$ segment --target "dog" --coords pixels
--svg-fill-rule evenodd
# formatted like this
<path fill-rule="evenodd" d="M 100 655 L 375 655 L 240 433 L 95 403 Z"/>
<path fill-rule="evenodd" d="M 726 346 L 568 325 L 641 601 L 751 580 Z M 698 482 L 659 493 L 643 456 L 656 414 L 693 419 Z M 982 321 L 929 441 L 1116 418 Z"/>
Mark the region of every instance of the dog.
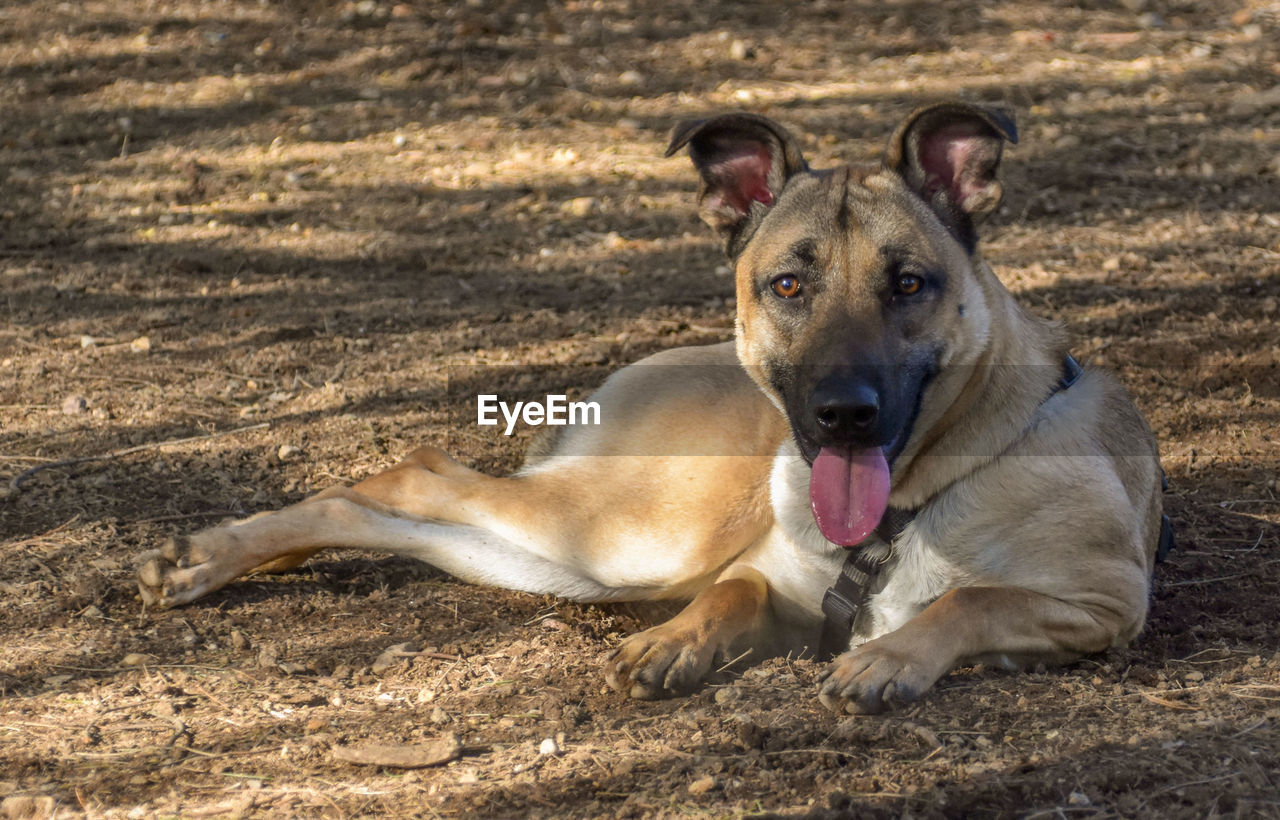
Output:
<path fill-rule="evenodd" d="M 740 112 L 682 124 L 674 130 L 667 156 L 687 148 L 700 178 L 699 213 L 719 236 L 737 272 L 735 341 L 664 351 L 614 373 L 593 396 L 607 422 L 563 429 L 510 477 L 485 476 L 430 446 L 354 486 L 329 489 L 295 505 L 177 538 L 141 557 L 137 583 L 147 605 L 183 605 L 253 570 L 286 570 L 324 548 L 357 548 L 418 558 L 468 582 L 586 601 L 690 600 L 674 618 L 625 639 L 606 663 L 608 685 L 637 699 L 675 695 L 695 689 L 726 658 L 819 652 L 822 635 L 834 636 L 819 699 L 836 712 L 871 713 L 918 698 L 952 668 L 975 661 L 1009 666 L 1064 661 L 1130 642 L 1143 628 L 1161 524 L 1161 473 L 1154 437 L 1137 408 L 1112 378 L 1074 364 L 1058 327 L 1023 310 L 978 254 L 976 227 L 1002 199 L 998 171 L 1005 143 L 1017 142 L 1014 121 L 1000 110 L 953 101 L 916 110 L 895 129 L 879 164 L 812 170 L 793 135 L 769 118 Z"/>

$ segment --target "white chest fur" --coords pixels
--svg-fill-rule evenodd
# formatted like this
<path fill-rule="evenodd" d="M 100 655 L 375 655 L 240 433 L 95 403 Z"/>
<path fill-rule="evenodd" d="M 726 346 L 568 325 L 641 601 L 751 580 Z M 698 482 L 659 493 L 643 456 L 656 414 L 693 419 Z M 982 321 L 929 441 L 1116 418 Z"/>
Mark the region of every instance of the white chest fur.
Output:
<path fill-rule="evenodd" d="M 868 634 L 855 636 L 855 643 L 866 641 L 900 628 L 946 591 L 961 584 L 966 573 L 946 557 L 940 545 L 930 537 L 933 533 L 926 520 L 918 518 L 910 523 L 894 541 L 892 548 L 892 558 L 884 587 L 870 598 L 871 617 Z"/>
<path fill-rule="evenodd" d="M 893 542 L 893 557 L 883 587 L 869 598 L 870 615 L 867 634 L 855 635 L 854 644 L 860 643 L 898 629 L 946 591 L 963 583 L 968 574 L 946 557 L 926 513 L 912 521 Z M 780 528 L 797 553 L 806 558 L 803 583 L 810 588 L 806 593 L 816 609 L 826 588 L 834 582 L 846 552 L 822 537 L 814 521 L 809 499 L 810 468 L 788 440 L 780 448 L 774 462 L 771 480 L 771 494 L 775 515 Z"/>

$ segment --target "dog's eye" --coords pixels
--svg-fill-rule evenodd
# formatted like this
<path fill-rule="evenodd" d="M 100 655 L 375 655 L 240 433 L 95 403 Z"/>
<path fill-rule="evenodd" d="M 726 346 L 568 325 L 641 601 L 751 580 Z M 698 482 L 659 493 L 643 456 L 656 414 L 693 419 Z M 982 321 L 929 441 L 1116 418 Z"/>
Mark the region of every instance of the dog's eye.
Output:
<path fill-rule="evenodd" d="M 771 281 L 770 286 L 773 292 L 778 296 L 784 299 L 792 299 L 799 295 L 801 288 L 800 282 L 797 276 L 787 274 L 777 277 Z"/>
<path fill-rule="evenodd" d="M 909 296 L 916 294 L 923 288 L 924 280 L 919 276 L 911 274 L 900 274 L 895 281 L 895 290 L 897 294 Z"/>

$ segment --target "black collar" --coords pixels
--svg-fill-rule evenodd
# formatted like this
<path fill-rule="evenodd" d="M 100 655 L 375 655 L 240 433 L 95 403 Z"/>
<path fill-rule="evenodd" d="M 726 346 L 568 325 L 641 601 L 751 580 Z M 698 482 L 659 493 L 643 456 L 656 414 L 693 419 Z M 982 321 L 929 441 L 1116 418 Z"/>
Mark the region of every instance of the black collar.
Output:
<path fill-rule="evenodd" d="M 870 594 L 871 587 L 889 557 L 888 551 L 877 557 L 868 547 L 873 543 L 883 543 L 888 548 L 914 519 L 922 508 L 908 509 L 888 508 L 873 534 L 865 542 L 849 549 L 837 580 L 825 593 L 822 603 L 824 619 L 819 647 L 819 660 L 827 660 L 848 649 L 855 623 Z M 1068 354 L 1062 359 L 1062 376 L 1046 400 L 1075 384 L 1083 374 L 1083 369 L 1076 359 Z"/>
<path fill-rule="evenodd" d="M 849 549 L 835 583 L 826 591 L 821 606 L 824 618 L 819 647 L 819 660 L 828 660 L 848 648 L 855 622 L 869 595 L 871 586 L 889 556 L 889 547 L 914 519 L 919 509 L 888 508 L 872 536 L 858 546 Z M 881 542 L 886 546 L 881 556 L 875 556 L 868 547 L 871 542 Z"/>

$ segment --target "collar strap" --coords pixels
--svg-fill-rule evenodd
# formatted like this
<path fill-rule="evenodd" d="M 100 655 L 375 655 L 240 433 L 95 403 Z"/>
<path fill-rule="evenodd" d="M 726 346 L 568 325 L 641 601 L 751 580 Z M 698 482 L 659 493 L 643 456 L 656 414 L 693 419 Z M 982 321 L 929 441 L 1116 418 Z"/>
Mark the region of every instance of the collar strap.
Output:
<path fill-rule="evenodd" d="M 826 591 L 822 603 L 824 620 L 819 647 L 819 660 L 829 660 L 847 648 L 856 621 L 869 596 L 871 588 L 889 556 L 875 557 L 865 544 L 849 549 L 835 583 Z M 914 519 L 918 511 L 888 508 L 870 540 L 877 539 L 889 546 Z"/>
<path fill-rule="evenodd" d="M 828 588 L 821 603 L 824 619 L 819 647 L 819 660 L 828 660 L 848 649 L 854 626 L 870 595 L 871 588 L 889 557 L 878 559 L 872 557 L 866 545 L 876 539 L 890 546 L 914 519 L 919 511 L 888 508 L 872 536 L 864 543 L 848 549 L 846 558 L 834 585 Z M 1068 354 L 1063 359 L 1061 377 L 1050 396 L 1067 389 L 1076 383 L 1083 374 L 1083 368 L 1074 357 Z M 1172 531 L 1167 526 L 1167 515 L 1161 536 L 1162 554 L 1172 547 Z M 1170 547 L 1165 548 L 1166 538 Z"/>
<path fill-rule="evenodd" d="M 1069 388 L 1083 375 L 1083 368 L 1074 357 L 1068 354 L 1064 358 L 1062 365 L 1062 375 L 1053 392 L 1056 393 Z"/>
<path fill-rule="evenodd" d="M 868 557 L 865 550 L 854 548 L 849 551 L 834 585 L 828 588 L 823 598 L 822 607 L 824 618 L 819 647 L 819 660 L 829 660 L 847 648 L 859 613 L 866 601 L 871 584 L 879 574 L 880 562 L 872 562 Z"/>

